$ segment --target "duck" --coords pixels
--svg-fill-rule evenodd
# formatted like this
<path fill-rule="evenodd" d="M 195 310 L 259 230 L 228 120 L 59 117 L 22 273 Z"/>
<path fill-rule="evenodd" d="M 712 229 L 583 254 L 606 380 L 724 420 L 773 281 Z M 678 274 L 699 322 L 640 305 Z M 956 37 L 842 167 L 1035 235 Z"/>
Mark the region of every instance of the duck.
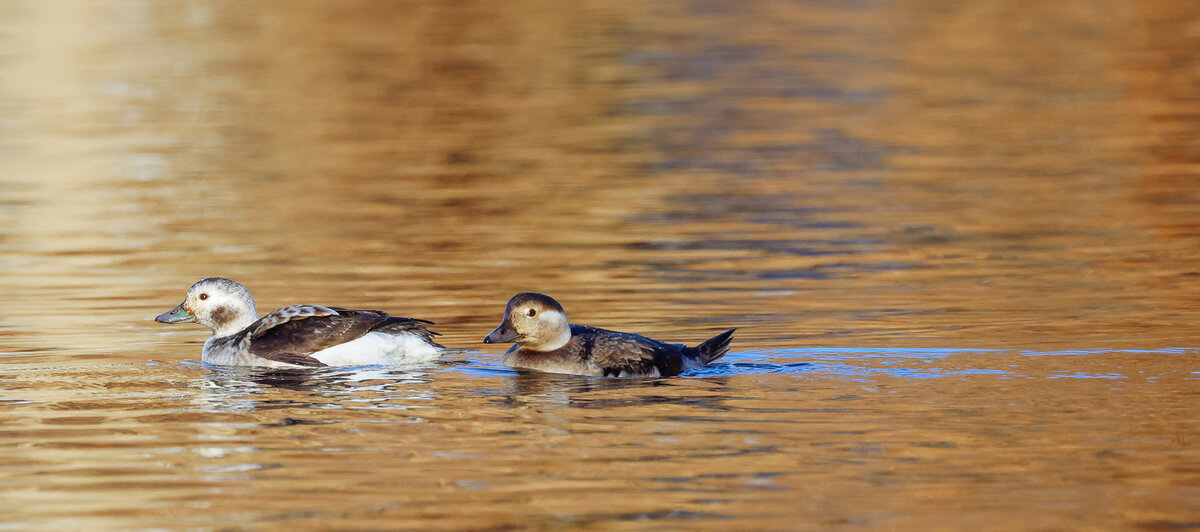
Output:
<path fill-rule="evenodd" d="M 525 292 L 514 295 L 508 302 L 500 325 L 483 339 L 484 343 L 515 343 L 504 355 L 502 362 L 505 366 L 557 373 L 603 377 L 662 377 L 678 375 L 686 370 L 706 365 L 723 357 L 728 350 L 735 328 L 717 335 L 693 347 L 662 342 L 640 335 L 569 323 L 565 310 L 558 301 L 542 293 Z"/>
<path fill-rule="evenodd" d="M 285 368 L 306 367 L 385 365 L 420 363 L 436 360 L 445 348 L 433 340 L 437 333 L 426 327 L 434 322 L 415 318 L 395 317 L 379 310 L 355 310 L 338 307 L 304 304 L 281 307 L 260 318 L 252 295 L 246 286 L 220 276 L 200 279 L 190 287 L 182 303 L 155 318 L 156 323 L 196 323 L 207 327 L 213 332 L 202 348 L 202 363 L 216 365 L 261 366 Z"/>

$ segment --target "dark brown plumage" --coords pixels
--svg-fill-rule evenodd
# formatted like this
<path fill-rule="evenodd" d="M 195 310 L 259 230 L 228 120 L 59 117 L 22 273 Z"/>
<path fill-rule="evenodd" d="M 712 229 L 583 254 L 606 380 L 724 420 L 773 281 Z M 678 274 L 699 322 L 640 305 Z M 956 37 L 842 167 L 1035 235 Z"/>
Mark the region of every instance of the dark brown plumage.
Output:
<path fill-rule="evenodd" d="M 725 356 L 735 328 L 729 330 L 693 347 L 662 342 L 639 335 L 568 323 L 565 312 L 558 302 L 543 294 L 521 293 L 510 300 L 501 324 L 484 339 L 485 343 L 513 341 L 517 343 L 505 353 L 504 365 L 550 372 L 612 377 L 669 376 L 678 375 L 684 370 L 704 365 Z"/>
<path fill-rule="evenodd" d="M 726 353 L 733 333 L 737 329 L 731 329 L 695 347 L 658 341 L 641 335 L 612 331 L 579 325 L 571 325 L 571 339 L 561 348 L 547 352 L 523 352 L 518 345 L 509 354 L 520 353 L 519 357 L 553 358 L 563 360 L 578 360 L 590 368 L 597 368 L 600 376 L 622 377 L 628 376 L 674 376 L 682 373 L 690 361 L 696 367 L 704 365 L 720 358 Z"/>

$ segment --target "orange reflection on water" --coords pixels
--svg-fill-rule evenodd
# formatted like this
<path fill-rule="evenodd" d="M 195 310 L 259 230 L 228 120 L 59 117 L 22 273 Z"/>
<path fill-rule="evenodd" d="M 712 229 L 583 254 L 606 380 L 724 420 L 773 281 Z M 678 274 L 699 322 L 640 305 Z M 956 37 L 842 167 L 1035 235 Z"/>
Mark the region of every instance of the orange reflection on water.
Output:
<path fill-rule="evenodd" d="M 1200 12 L 1173 2 L 995 2 L 937 5 L 915 2 L 616 3 L 128 2 L 25 2 L 0 7 L 0 287 L 7 311 L 0 315 L 0 481 L 5 521 L 32 528 L 221 528 L 283 523 L 311 528 L 463 528 L 913 529 L 1167 529 L 1196 522 L 1194 391 L 1198 245 L 1197 168 Z M 681 379 L 621 382 L 514 373 L 497 366 L 497 350 L 468 350 L 427 368 L 262 372 L 196 366 L 205 331 L 152 324 L 198 277 L 232 277 L 250 286 L 263 311 L 293 303 L 326 303 L 433 319 L 448 346 L 478 348 L 513 292 L 535 290 L 554 294 L 575 321 L 692 344 L 732 325 L 740 328 L 727 364 Z"/>

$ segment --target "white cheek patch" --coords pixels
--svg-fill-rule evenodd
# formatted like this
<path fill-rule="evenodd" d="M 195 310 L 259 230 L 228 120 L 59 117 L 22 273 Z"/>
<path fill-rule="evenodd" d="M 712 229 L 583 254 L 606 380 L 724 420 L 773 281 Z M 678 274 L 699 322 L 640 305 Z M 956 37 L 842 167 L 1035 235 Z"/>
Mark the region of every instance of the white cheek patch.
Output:
<path fill-rule="evenodd" d="M 538 319 L 541 331 L 545 332 L 539 349 L 545 351 L 557 349 L 567 344 L 571 337 L 569 325 L 565 313 L 555 310 L 546 310 L 541 313 Z"/>
<path fill-rule="evenodd" d="M 555 310 L 546 310 L 541 314 L 542 320 L 553 326 L 563 325 L 567 325 L 567 316 L 562 312 Z"/>

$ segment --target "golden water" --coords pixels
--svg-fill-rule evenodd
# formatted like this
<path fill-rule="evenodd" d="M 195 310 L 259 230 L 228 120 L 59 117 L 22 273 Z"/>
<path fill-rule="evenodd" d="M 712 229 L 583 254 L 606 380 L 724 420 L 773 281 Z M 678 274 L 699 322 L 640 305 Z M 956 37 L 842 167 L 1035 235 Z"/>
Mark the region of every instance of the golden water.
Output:
<path fill-rule="evenodd" d="M 428 2 L 28 1 L 0 6 L 0 529 L 228 529 L 1191 530 L 1200 522 L 1200 186 L 1200 5 L 1164 1 L 970 2 Z M 270 372 L 199 365 L 203 329 L 152 323 L 197 279 L 217 274 L 249 285 L 264 312 L 294 302 L 372 308 L 434 320 L 446 346 L 467 348 L 430 367 Z M 722 363 L 673 379 L 623 381 L 516 373 L 498 365 L 501 346 L 480 345 L 511 295 L 523 289 L 552 293 L 578 322 L 692 343 L 739 326 L 732 352 Z"/>

